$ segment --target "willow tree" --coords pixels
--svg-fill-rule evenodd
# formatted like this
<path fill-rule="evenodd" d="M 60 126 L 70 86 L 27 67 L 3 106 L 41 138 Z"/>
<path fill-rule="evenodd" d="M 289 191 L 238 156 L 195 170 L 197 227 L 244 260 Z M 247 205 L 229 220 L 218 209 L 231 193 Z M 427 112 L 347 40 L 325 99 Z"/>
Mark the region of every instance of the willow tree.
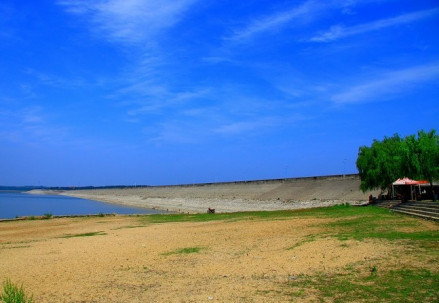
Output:
<path fill-rule="evenodd" d="M 402 138 L 397 134 L 392 137 L 386 137 L 381 141 L 375 139 L 370 147 L 364 146 L 360 147 L 356 164 L 360 174 L 361 182 L 360 188 L 364 191 L 375 189 L 388 190 L 394 180 L 405 176 L 414 179 L 423 179 L 428 181 L 433 188 L 433 180 L 439 180 L 439 137 L 434 129 L 428 133 L 424 131 L 419 131 L 417 136 L 413 135 Z"/>
<path fill-rule="evenodd" d="M 412 178 L 427 180 L 430 184 L 431 188 L 431 192 L 433 192 L 433 181 L 439 180 L 439 135 L 437 135 L 435 130 L 429 132 L 419 131 L 416 138 L 414 135 L 406 137 L 403 148 L 404 152 L 403 156 L 404 160 L 406 175 Z"/>
<path fill-rule="evenodd" d="M 396 134 L 392 137 L 386 137 L 381 141 L 375 139 L 370 147 L 364 146 L 360 147 L 356 164 L 360 174 L 361 182 L 360 188 L 364 191 L 376 189 L 384 190 L 389 188 L 393 181 L 400 177 L 402 173 L 402 140 L 398 134 Z"/>

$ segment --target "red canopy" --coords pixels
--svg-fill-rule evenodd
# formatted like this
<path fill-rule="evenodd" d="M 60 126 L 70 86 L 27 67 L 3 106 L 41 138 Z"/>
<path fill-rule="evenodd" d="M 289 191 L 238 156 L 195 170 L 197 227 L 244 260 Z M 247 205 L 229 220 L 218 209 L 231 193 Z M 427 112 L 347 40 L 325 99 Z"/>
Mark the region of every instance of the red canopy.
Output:
<path fill-rule="evenodd" d="M 428 184 L 428 181 L 422 180 L 413 180 L 406 177 L 405 177 L 401 179 L 397 179 L 394 183 L 393 181 L 393 185 L 415 185 L 424 184 Z"/>

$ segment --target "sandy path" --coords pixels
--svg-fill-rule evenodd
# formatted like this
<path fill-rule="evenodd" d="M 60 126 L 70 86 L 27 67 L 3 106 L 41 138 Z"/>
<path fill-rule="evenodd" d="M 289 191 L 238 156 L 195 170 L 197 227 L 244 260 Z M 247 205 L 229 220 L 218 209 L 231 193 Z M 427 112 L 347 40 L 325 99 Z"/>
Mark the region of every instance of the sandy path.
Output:
<path fill-rule="evenodd" d="M 357 241 L 342 241 L 332 238 L 320 237 L 309 243 L 304 240 L 307 236 L 322 233 L 322 224 L 330 219 L 312 219 L 294 218 L 278 221 L 264 221 L 258 220 L 234 222 L 172 223 L 141 226 L 138 218 L 117 216 L 101 218 L 64 218 L 41 221 L 4 222 L 0 224 L 0 277 L 2 281 L 7 277 L 18 283 L 23 283 L 27 291 L 34 294 L 35 302 L 286 302 L 292 298 L 288 293 L 289 278 L 294 275 L 319 271 L 341 271 L 346 265 L 358 262 L 400 262 L 410 262 L 404 259 L 407 255 L 394 253 L 401 249 L 396 245 L 377 240 Z M 194 247 L 201 249 L 198 253 L 187 254 L 177 253 L 179 249 Z M 101 235 L 67 238 L 63 236 L 100 231 Z"/>

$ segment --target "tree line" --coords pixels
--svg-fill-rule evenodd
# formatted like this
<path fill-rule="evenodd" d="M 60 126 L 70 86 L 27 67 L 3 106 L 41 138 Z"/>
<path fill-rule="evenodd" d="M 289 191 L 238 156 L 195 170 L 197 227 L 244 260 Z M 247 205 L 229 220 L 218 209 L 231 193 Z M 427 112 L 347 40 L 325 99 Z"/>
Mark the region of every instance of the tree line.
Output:
<path fill-rule="evenodd" d="M 386 137 L 380 141 L 375 139 L 371 146 L 360 146 L 358 156 L 356 163 L 361 179 L 360 189 L 364 191 L 376 189 L 386 190 L 390 188 L 393 182 L 399 178 L 406 177 L 418 180 L 427 180 L 433 189 L 433 181 L 439 180 L 439 135 L 433 130 L 426 132 L 422 130 L 415 135 L 411 135 L 403 137 L 396 134 L 391 137 Z"/>

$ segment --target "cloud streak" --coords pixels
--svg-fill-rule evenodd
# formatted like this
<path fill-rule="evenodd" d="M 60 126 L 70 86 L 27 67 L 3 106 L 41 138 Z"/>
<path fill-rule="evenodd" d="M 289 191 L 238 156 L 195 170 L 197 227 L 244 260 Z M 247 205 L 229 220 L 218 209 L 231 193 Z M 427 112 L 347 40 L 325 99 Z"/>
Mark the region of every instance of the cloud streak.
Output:
<path fill-rule="evenodd" d="M 261 17 L 250 20 L 246 25 L 241 28 L 234 30 L 232 34 L 223 38 L 224 40 L 237 43 L 249 41 L 259 35 L 280 30 L 285 27 L 295 24 L 301 25 L 305 22 L 309 22 L 315 20 L 322 14 L 334 9 L 341 9 L 344 14 L 350 11 L 353 6 L 366 2 L 370 2 L 367 0 L 362 0 L 340 1 L 336 0 L 332 1 L 324 1 L 308 0 L 299 5 L 286 10 L 280 11 Z"/>
<path fill-rule="evenodd" d="M 231 35 L 223 39 L 235 42 L 240 42 L 249 40 L 262 33 L 278 30 L 295 20 L 304 20 L 317 14 L 324 6 L 315 1 L 307 1 L 301 5 L 285 11 L 275 13 L 252 21 L 246 26 L 240 29 L 233 31 L 235 32 Z"/>
<path fill-rule="evenodd" d="M 390 27 L 413 22 L 420 20 L 439 14 L 439 8 L 432 9 L 419 11 L 412 13 L 400 15 L 396 17 L 384 19 L 368 23 L 358 25 L 350 27 L 336 26 L 331 27 L 330 30 L 316 36 L 310 39 L 310 41 L 315 42 L 329 42 L 337 40 L 343 38 L 357 35 L 379 30 Z"/>
<path fill-rule="evenodd" d="M 345 104 L 365 102 L 372 102 L 380 99 L 394 96 L 406 92 L 415 85 L 435 79 L 439 78 L 439 63 L 438 62 L 430 64 L 419 66 L 387 73 L 376 80 L 374 80 L 355 85 L 340 93 L 334 95 L 331 99 L 335 104 Z"/>
<path fill-rule="evenodd" d="M 207 88 L 190 91 L 174 92 L 169 91 L 164 88 L 160 87 L 158 92 L 155 96 L 151 90 L 147 93 L 151 94 L 145 99 L 137 103 L 138 107 L 127 112 L 128 116 L 136 116 L 150 114 L 157 114 L 166 109 L 167 110 L 177 107 L 187 106 L 191 103 L 202 98 L 209 96 L 210 90 Z"/>
<path fill-rule="evenodd" d="M 90 19 L 96 28 L 101 32 L 105 33 L 107 37 L 113 40 L 132 43 L 145 42 L 154 37 L 162 31 L 174 25 L 179 21 L 190 6 L 194 4 L 197 0 L 151 0 L 147 1 L 141 0 L 124 0 L 86 1 L 62 0 L 57 3 L 65 7 L 67 11 L 73 14 L 82 15 Z"/>

